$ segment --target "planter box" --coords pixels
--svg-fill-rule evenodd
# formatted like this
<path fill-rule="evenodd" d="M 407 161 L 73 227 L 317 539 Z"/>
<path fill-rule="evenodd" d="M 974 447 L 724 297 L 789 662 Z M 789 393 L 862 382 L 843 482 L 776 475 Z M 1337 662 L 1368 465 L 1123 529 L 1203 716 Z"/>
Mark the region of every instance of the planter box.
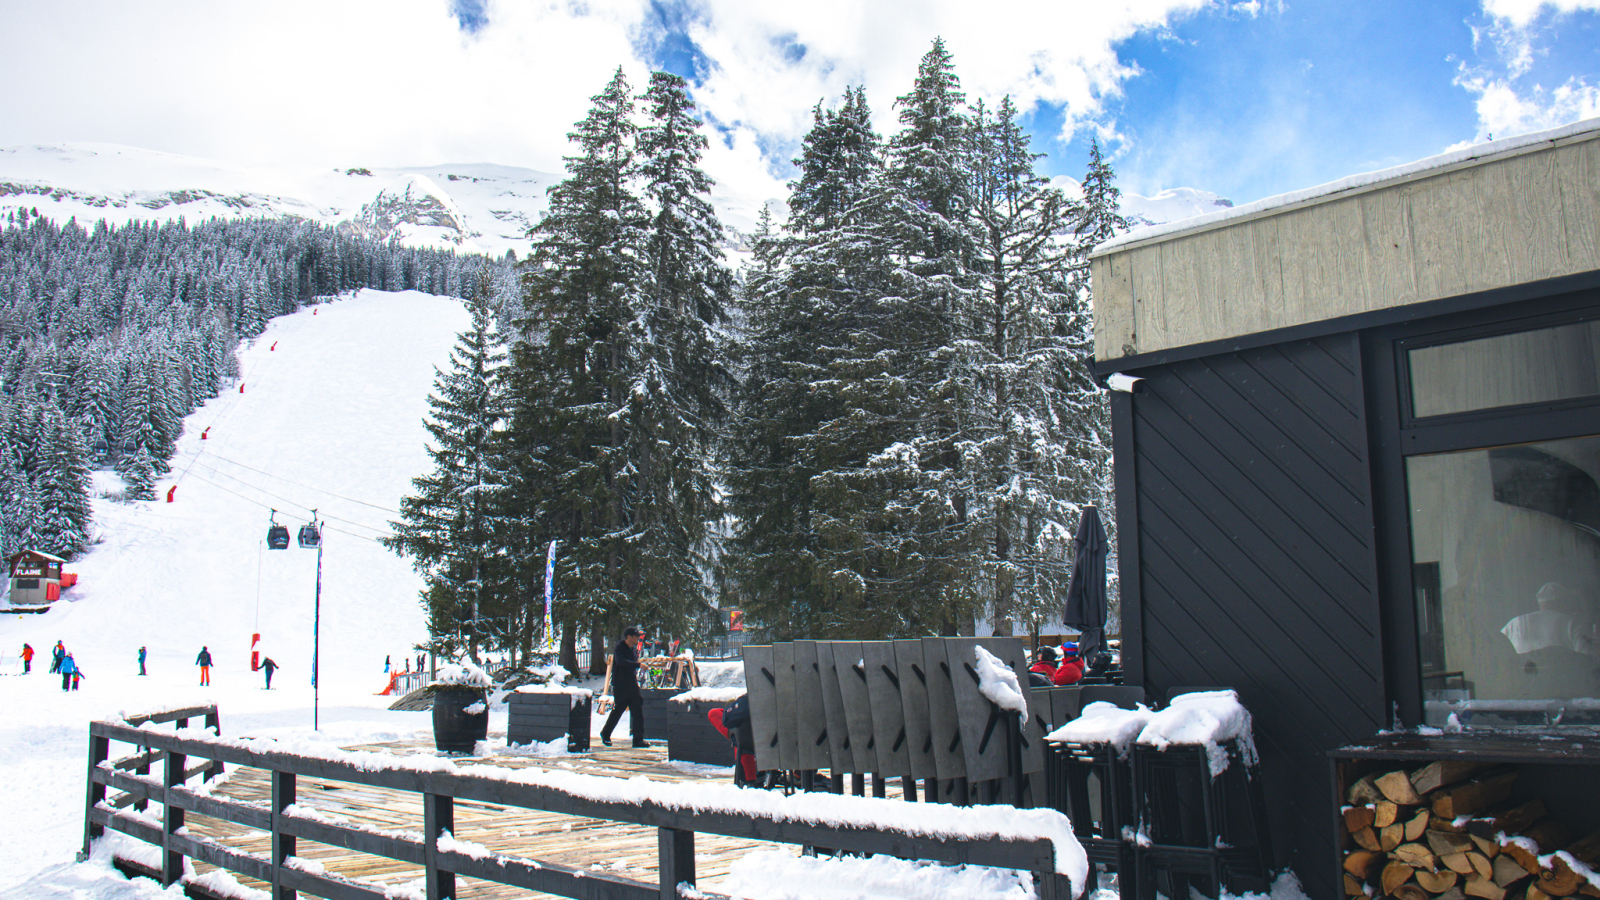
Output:
<path fill-rule="evenodd" d="M 668 701 L 666 718 L 668 729 L 668 759 L 721 766 L 733 766 L 734 752 L 731 743 L 719 733 L 706 716 L 709 711 L 727 706 L 725 702 L 701 701 L 687 702 Z"/>
<path fill-rule="evenodd" d="M 645 738 L 649 740 L 669 740 L 668 723 L 672 705 L 668 699 L 681 692 L 674 689 L 642 689 L 645 730 Z"/>
<path fill-rule="evenodd" d="M 589 750 L 592 708 L 592 695 L 587 691 L 552 690 L 533 692 L 514 692 L 508 696 L 508 742 L 514 744 L 542 743 L 566 737 L 568 752 L 584 752 Z"/>
<path fill-rule="evenodd" d="M 433 692 L 432 716 L 436 747 L 441 752 L 472 753 L 477 742 L 487 739 L 488 716 L 485 689 L 469 687 L 456 688 L 438 687 Z M 468 708 L 475 705 L 483 707 L 480 712 L 467 712 Z"/>

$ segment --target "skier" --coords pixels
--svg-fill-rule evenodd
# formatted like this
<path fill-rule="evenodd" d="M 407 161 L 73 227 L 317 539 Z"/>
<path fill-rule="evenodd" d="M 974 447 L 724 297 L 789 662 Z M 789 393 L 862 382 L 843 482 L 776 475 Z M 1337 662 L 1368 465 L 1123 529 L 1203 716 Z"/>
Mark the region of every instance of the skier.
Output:
<path fill-rule="evenodd" d="M 269 657 L 264 657 L 261 663 L 261 667 L 265 673 L 265 689 L 271 690 L 271 682 L 274 672 L 280 666 Z"/>
<path fill-rule="evenodd" d="M 79 681 L 86 676 L 78 666 L 73 661 L 73 668 L 71 678 L 71 690 L 75 691 L 79 690 Z"/>
<path fill-rule="evenodd" d="M 64 693 L 71 688 L 76 667 L 75 663 L 71 655 L 64 653 L 62 658 L 57 668 L 62 677 L 62 689 Z"/>
<path fill-rule="evenodd" d="M 31 671 L 31 660 L 34 654 L 34 651 L 30 644 L 24 643 L 21 654 L 21 657 L 24 664 L 24 674 L 29 674 Z"/>
<path fill-rule="evenodd" d="M 49 672 L 53 674 L 59 672 L 62 661 L 66 654 L 63 643 L 59 639 L 52 651 L 52 663 Z"/>
<path fill-rule="evenodd" d="M 209 673 L 212 663 L 212 659 L 207 647 L 204 646 L 197 657 L 196 664 L 200 666 L 201 674 L 200 686 L 209 686 L 210 682 L 209 677 Z"/>
<path fill-rule="evenodd" d="M 141 646 L 138 652 L 139 676 L 147 676 L 146 665 L 147 652 L 146 647 Z"/>
<path fill-rule="evenodd" d="M 384 674 L 389 674 L 391 669 L 391 657 L 387 654 L 385 658 L 384 669 Z"/>

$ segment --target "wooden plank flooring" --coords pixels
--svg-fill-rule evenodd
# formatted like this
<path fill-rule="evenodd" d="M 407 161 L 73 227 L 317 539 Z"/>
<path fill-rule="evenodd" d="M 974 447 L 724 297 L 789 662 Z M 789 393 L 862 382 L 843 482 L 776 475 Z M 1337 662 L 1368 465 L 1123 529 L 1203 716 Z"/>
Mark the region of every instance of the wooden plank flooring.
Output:
<path fill-rule="evenodd" d="M 638 881 L 654 884 L 657 874 L 657 834 L 654 828 L 460 800 L 455 803 L 456 838 L 484 845 L 495 852 L 586 869 L 604 870 Z M 642 775 L 656 781 L 731 783 L 731 770 L 667 761 L 665 745 L 636 750 L 621 746 L 606 748 L 597 743 L 591 753 L 553 759 L 518 757 L 461 758 L 466 762 L 517 768 L 535 766 L 620 778 Z M 322 813 L 380 829 L 422 833 L 422 795 L 301 776 L 298 780 L 297 802 Z M 393 885 L 419 880 L 423 870 L 405 863 L 300 839 L 296 856 L 322 864 L 330 873 Z M 733 861 L 754 848 L 788 846 L 697 833 L 695 847 L 697 884 L 712 892 Z M 270 857 L 269 833 L 191 813 L 186 820 L 190 831 L 240 849 Z M 236 767 L 213 794 L 245 801 L 270 802 L 270 774 L 257 768 Z M 457 878 L 460 900 L 487 900 L 552 896 L 488 882 Z M 434 752 L 430 743 L 393 742 L 346 748 L 406 754 Z M 234 874 L 245 885 L 262 889 L 260 882 Z M 207 872 L 213 867 L 196 862 L 196 871 Z"/>

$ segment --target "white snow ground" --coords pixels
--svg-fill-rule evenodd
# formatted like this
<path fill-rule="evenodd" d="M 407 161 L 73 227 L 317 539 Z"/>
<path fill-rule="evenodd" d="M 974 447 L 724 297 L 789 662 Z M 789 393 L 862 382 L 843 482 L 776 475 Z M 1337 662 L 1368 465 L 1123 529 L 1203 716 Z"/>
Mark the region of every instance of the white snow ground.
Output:
<path fill-rule="evenodd" d="M 48 614 L 0 617 L 0 671 L 15 673 L 24 641 L 38 652 L 32 676 L 0 676 L 0 797 L 14 814 L 0 847 L 0 897 L 45 866 L 70 861 L 81 838 L 86 722 L 118 712 L 202 702 L 219 703 L 224 734 L 285 735 L 309 729 L 312 715 L 311 636 L 318 554 L 295 546 L 281 552 L 262 549 L 271 506 L 293 531 L 315 506 L 328 522 L 323 563 L 321 718 L 324 737 L 338 744 L 408 735 L 428 727 L 427 715 L 386 711 L 384 655 L 398 664 L 427 633 L 417 597 L 421 583 L 408 564 L 376 543 L 412 478 L 428 469 L 422 421 L 436 366 L 443 366 L 468 317 L 457 300 L 420 294 L 365 292 L 276 320 L 241 356 L 244 393 L 235 386 L 188 417 L 171 475 L 160 483 L 158 501 L 128 504 L 95 499 L 99 544 L 73 565 L 81 579 Z M 86 673 L 80 692 L 61 693 L 59 679 L 47 674 L 49 649 L 61 639 Z M 282 665 L 270 694 L 249 667 L 250 639 L 260 631 L 265 653 Z M 203 644 L 214 655 L 213 686 L 200 689 L 195 658 Z M 139 646 L 149 647 L 148 678 L 136 676 Z M 175 503 L 163 502 L 175 482 Z"/>

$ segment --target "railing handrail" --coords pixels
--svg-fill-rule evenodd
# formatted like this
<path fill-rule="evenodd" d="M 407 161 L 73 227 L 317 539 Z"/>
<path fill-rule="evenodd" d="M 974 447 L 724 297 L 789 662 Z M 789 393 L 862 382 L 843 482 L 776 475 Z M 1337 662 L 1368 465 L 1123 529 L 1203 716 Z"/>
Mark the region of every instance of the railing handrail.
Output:
<path fill-rule="evenodd" d="M 458 799 L 657 827 L 661 836 L 661 886 L 610 877 L 616 896 L 676 896 L 678 882 L 693 884 L 693 834 L 697 832 L 941 862 L 1029 870 L 1044 876 L 1039 896 L 1071 896 L 1066 877 L 1057 875 L 1056 841 L 1035 835 L 956 836 L 874 823 L 846 828 L 790 810 L 763 813 L 746 810 L 685 809 L 651 799 L 602 800 L 554 785 L 514 780 L 517 770 L 416 768 L 416 758 L 366 754 L 356 761 L 278 751 L 211 736 L 193 737 L 100 720 L 90 724 L 91 751 L 86 841 L 106 826 L 163 846 L 169 855 L 189 856 L 288 887 L 329 896 L 367 897 L 369 889 L 355 882 L 286 868 L 289 855 L 278 855 L 279 865 L 261 856 L 181 834 L 117 812 L 102 803 L 107 787 L 169 806 L 180 828 L 184 810 L 271 831 L 291 844 L 297 837 L 426 866 L 430 886 L 438 873 L 480 878 L 577 897 L 578 882 L 600 874 L 494 853 L 487 860 L 438 848 L 437 832 L 453 829 L 453 802 Z M 288 813 L 298 775 L 424 794 L 426 841 L 321 822 Z M 275 801 L 266 807 L 215 797 L 183 787 L 188 755 L 272 771 Z M 167 777 L 161 781 L 117 770 L 105 751 L 113 739 L 161 751 L 167 762 Z M 603 777 L 561 773 L 560 778 L 610 780 Z"/>

